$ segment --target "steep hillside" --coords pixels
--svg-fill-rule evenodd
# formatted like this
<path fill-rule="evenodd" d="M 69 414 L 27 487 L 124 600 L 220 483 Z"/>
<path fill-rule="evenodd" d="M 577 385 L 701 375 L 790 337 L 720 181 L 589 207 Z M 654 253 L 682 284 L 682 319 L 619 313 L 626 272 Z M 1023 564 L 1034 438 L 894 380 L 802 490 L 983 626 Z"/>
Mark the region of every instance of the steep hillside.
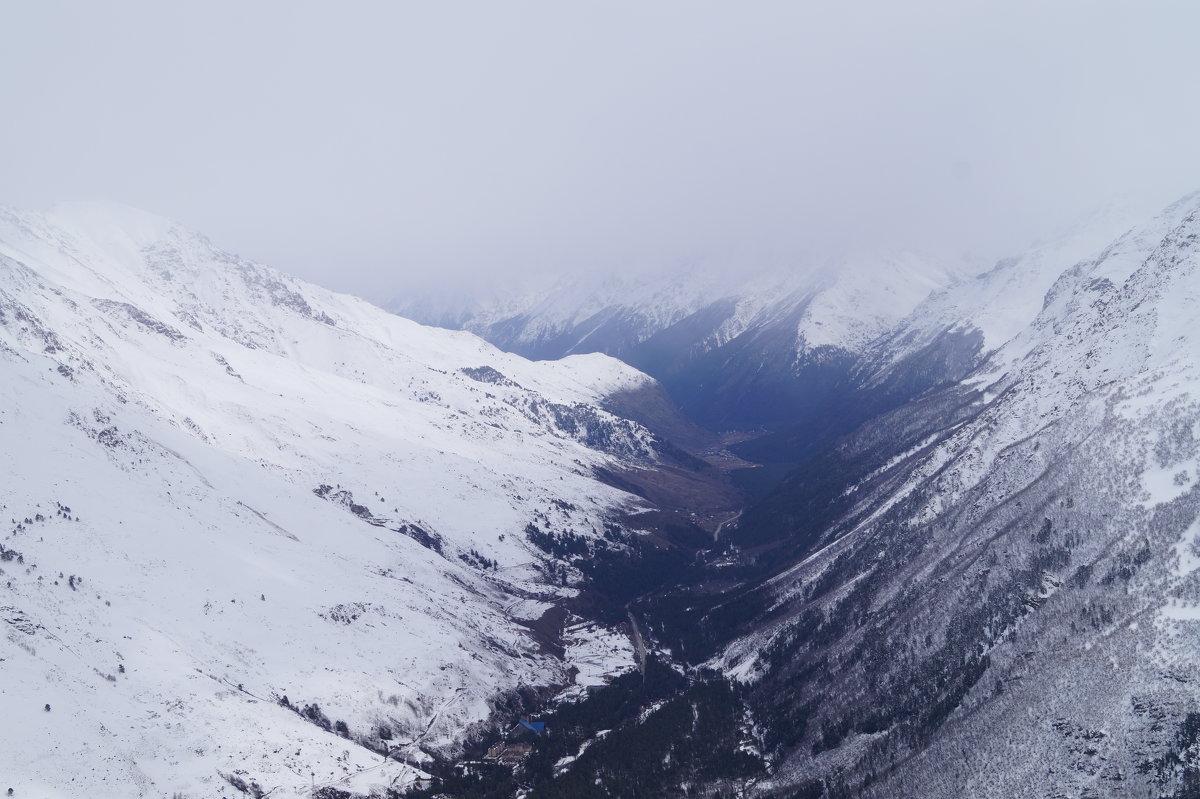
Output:
<path fill-rule="evenodd" d="M 779 760 L 755 790 L 762 795 L 980 796 L 1185 796 L 1200 782 L 1196 756 L 1200 681 L 1196 539 L 1200 532 L 1200 373 L 1195 332 L 1200 318 L 1200 204 L 1193 196 L 1113 243 L 1097 258 L 1071 267 L 1054 283 L 1036 320 L 993 354 L 964 384 L 905 407 L 856 433 L 825 458 L 823 469 L 795 475 L 769 502 L 742 518 L 743 542 L 796 553 L 798 562 L 753 592 L 756 622 L 736 618 L 741 637 L 712 663 L 752 685 L 752 705 Z M 827 515 L 812 525 L 814 509 Z"/>
<path fill-rule="evenodd" d="M 607 396 L 645 389 L 648 378 L 602 354 L 537 364 L 501 352 L 470 334 L 430 329 L 223 252 L 198 235 L 128 208 L 65 206 L 48 215 L 0 211 L 0 473 L 4 474 L 0 609 L 0 698 L 5 714 L 0 773 L 19 796 L 218 796 L 252 782 L 278 796 L 306 793 L 311 783 L 356 790 L 411 783 L 430 754 L 449 751 L 501 701 L 528 698 L 634 667 L 628 639 L 593 624 L 561 636 L 565 608 L 583 581 L 574 558 L 601 550 L 620 553 L 632 540 L 619 521 L 647 503 L 592 477 L 673 463 L 676 453 L 645 428 L 598 408 Z"/>

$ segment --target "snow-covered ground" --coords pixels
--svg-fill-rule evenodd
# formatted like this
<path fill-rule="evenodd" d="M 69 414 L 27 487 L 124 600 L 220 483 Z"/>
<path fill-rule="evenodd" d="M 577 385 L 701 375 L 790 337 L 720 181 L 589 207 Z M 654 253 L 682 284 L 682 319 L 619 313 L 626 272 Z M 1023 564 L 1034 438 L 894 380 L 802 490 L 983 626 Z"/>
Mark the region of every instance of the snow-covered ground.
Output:
<path fill-rule="evenodd" d="M 568 626 L 565 631 L 564 641 L 567 649 L 567 659 L 578 669 L 573 687 L 563 694 L 563 698 L 584 696 L 587 688 L 606 685 L 614 678 L 635 668 L 635 653 L 629 635 L 623 631 L 610 629 L 593 622 L 578 622 Z"/>
<path fill-rule="evenodd" d="M 647 430 L 594 407 L 606 394 L 645 382 L 645 376 L 603 355 L 538 364 L 501 352 L 470 334 L 433 330 L 222 252 L 203 238 L 148 214 L 110 206 L 74 205 L 44 215 L 0 210 L 0 544 L 0 703 L 6 723 L 0 735 L 0 784 L 22 797 L 217 796 L 232 790 L 222 774 L 288 796 L 306 794 L 312 782 L 359 790 L 411 781 L 418 770 L 359 745 L 392 750 L 419 764 L 423 749 L 445 749 L 488 714 L 492 697 L 520 686 L 565 684 L 573 664 L 585 675 L 633 659 L 602 630 L 570 647 L 564 661 L 543 652 L 512 610 L 520 603 L 546 606 L 575 589 L 544 573 L 545 556 L 526 541 L 525 525 L 588 536 L 637 499 L 592 480 L 591 466 L 654 461 L 656 441 Z"/>

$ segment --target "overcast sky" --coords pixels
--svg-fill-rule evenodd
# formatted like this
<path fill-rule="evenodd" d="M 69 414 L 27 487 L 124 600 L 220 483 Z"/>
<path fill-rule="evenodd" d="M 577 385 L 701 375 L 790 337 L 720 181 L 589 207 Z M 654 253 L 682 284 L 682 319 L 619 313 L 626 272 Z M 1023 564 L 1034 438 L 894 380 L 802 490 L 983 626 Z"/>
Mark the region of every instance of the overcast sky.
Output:
<path fill-rule="evenodd" d="M 536 269 L 641 269 L 699 261 L 737 265 L 796 261 L 843 245 L 969 249 L 990 256 L 1019 246 L 1118 194 L 1158 203 L 1200 186 L 1199 3 L 1040 0 L 1036 2 L 490 2 L 48 2 L 5 3 L 0 13 L 0 202 L 36 209 L 70 199 L 116 200 L 163 214 L 207 233 L 221 246 L 328 285 L 384 300 L 414 274 L 441 278 Z"/>

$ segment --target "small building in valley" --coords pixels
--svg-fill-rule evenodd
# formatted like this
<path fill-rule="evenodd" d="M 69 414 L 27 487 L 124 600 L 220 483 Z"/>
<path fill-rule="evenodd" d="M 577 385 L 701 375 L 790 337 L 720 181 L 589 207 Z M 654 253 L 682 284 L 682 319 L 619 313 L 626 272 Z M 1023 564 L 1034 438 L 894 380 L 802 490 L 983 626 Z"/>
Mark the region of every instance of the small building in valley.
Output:
<path fill-rule="evenodd" d="M 485 761 L 493 762 L 512 767 L 519 764 L 527 758 L 533 749 L 532 744 L 525 742 L 513 742 L 504 741 L 495 744 L 489 748 L 485 756 Z"/>

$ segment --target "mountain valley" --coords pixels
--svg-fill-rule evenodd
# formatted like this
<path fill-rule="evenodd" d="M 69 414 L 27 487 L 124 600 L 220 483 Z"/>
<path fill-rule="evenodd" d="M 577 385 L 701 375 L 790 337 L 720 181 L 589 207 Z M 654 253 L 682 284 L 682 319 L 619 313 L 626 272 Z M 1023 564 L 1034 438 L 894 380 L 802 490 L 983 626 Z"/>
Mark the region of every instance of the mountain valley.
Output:
<path fill-rule="evenodd" d="M 0 451 L 5 459 L 1 669 L 20 795 L 250 795 L 522 797 L 1191 796 L 1200 782 L 1200 664 L 1197 660 L 1200 412 L 1195 334 L 1200 306 L 1200 198 L 1188 196 L 1151 220 L 1055 240 L 977 274 L 906 261 L 878 266 L 896 281 L 853 286 L 810 275 L 773 306 L 695 296 L 658 315 L 603 307 L 555 328 L 526 312 L 477 327 L 510 354 L 469 333 L 426 327 L 221 251 L 196 233 L 132 209 L 87 205 L 0 215 Z M 610 337 L 613 353 L 573 353 L 588 325 Z M 784 374 L 811 402 L 751 375 Z M 520 718 L 543 721 L 542 734 L 515 725 Z"/>

